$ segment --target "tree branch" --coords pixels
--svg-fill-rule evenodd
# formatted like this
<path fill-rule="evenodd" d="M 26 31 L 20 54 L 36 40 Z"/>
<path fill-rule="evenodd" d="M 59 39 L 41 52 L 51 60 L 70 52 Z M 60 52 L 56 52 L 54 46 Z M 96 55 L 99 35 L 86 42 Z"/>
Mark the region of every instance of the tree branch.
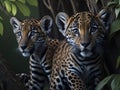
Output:
<path fill-rule="evenodd" d="M 98 9 L 97 4 L 95 0 L 86 0 L 87 5 L 89 10 L 93 15 L 97 13 L 98 11 Z"/>
<path fill-rule="evenodd" d="M 51 4 L 50 0 L 43 0 L 44 5 L 50 10 L 54 19 L 55 19 L 55 15 Z"/>
<path fill-rule="evenodd" d="M 20 81 L 10 69 L 10 68 L 5 60 L 4 58 L 3 60 L 3 58 L 0 53 L 0 90 L 27 90 L 24 86 Z"/>
<path fill-rule="evenodd" d="M 75 13 L 76 15 L 76 10 L 75 5 L 73 1 L 74 0 L 70 0 L 71 5 L 72 5 L 74 15 Z"/>

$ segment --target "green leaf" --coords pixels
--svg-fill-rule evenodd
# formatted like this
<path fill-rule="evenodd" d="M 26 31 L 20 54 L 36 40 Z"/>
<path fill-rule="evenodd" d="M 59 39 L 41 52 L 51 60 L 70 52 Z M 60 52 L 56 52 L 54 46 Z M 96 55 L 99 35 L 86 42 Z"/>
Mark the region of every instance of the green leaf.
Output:
<path fill-rule="evenodd" d="M 15 16 L 17 12 L 17 8 L 16 5 L 12 4 L 12 12 L 13 16 Z"/>
<path fill-rule="evenodd" d="M 0 35 L 3 35 L 3 25 L 0 21 Z"/>
<path fill-rule="evenodd" d="M 24 4 L 25 4 L 26 1 L 24 0 L 17 0 L 20 2 Z"/>
<path fill-rule="evenodd" d="M 120 75 L 114 75 L 113 79 L 111 83 L 111 90 L 120 90 Z"/>
<path fill-rule="evenodd" d="M 3 19 L 0 15 L 0 20 L 4 20 Z"/>
<path fill-rule="evenodd" d="M 2 6 L 3 5 L 4 7 L 4 4 L 5 6 L 4 1 L 1 0 L 0 2 Z"/>
<path fill-rule="evenodd" d="M 117 68 L 120 66 L 120 55 L 117 59 L 116 69 Z"/>
<path fill-rule="evenodd" d="M 5 6 L 7 11 L 10 12 L 11 12 L 11 3 L 8 1 L 4 1 Z"/>
<path fill-rule="evenodd" d="M 114 1 L 118 3 L 119 3 L 119 0 L 112 0 Z"/>
<path fill-rule="evenodd" d="M 105 78 L 99 83 L 95 89 L 96 90 L 100 90 L 111 80 L 114 75 L 111 75 Z"/>
<path fill-rule="evenodd" d="M 119 8 L 115 8 L 115 12 L 116 18 L 117 18 L 120 12 L 120 6 Z"/>
<path fill-rule="evenodd" d="M 30 11 L 30 10 L 26 5 L 19 2 L 16 2 L 16 5 L 24 16 L 29 16 L 31 12 Z"/>
<path fill-rule="evenodd" d="M 96 4 L 99 0 L 95 0 Z"/>
<path fill-rule="evenodd" d="M 36 0 L 27 0 L 28 3 L 33 6 L 38 6 L 38 1 Z"/>
<path fill-rule="evenodd" d="M 112 2 L 108 2 L 107 7 L 113 6 L 117 6 L 119 4 L 115 1 L 110 1 Z"/>
<path fill-rule="evenodd" d="M 120 19 L 118 19 L 114 21 L 111 26 L 111 33 L 109 34 L 113 34 L 113 33 L 120 30 Z"/>
<path fill-rule="evenodd" d="M 13 2 L 17 0 L 8 0 Z"/>

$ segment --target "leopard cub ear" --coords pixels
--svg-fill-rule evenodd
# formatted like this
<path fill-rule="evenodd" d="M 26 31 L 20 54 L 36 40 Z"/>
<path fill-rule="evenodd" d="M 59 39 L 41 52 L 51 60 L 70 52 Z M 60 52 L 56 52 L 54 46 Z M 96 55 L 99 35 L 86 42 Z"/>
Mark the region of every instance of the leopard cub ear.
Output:
<path fill-rule="evenodd" d="M 15 17 L 11 17 L 10 20 L 10 24 L 12 25 L 14 33 L 20 28 L 21 22 Z"/>
<path fill-rule="evenodd" d="M 65 12 L 59 12 L 56 17 L 56 24 L 58 28 L 59 31 L 65 36 L 66 25 L 69 17 Z"/>
<path fill-rule="evenodd" d="M 106 9 L 102 9 L 98 14 L 97 16 L 101 23 L 104 27 L 107 33 L 108 30 L 109 32 L 111 21 L 112 23 L 112 19 L 111 15 L 112 17 L 111 11 Z"/>
<path fill-rule="evenodd" d="M 43 32 L 45 32 L 47 34 L 51 32 L 51 28 L 52 28 L 53 21 L 51 17 L 47 15 L 47 16 L 42 17 L 42 19 L 40 21 L 40 26 Z"/>

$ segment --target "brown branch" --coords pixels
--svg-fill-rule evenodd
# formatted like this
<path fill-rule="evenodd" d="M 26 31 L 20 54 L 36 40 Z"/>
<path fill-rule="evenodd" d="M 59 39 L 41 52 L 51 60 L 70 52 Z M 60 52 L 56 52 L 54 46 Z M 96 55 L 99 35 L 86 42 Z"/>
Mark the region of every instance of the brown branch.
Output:
<path fill-rule="evenodd" d="M 65 8 L 64 3 L 65 2 L 61 1 L 61 6 L 63 11 L 65 12 Z"/>
<path fill-rule="evenodd" d="M 113 0 L 100 0 L 102 5 L 102 8 L 106 8 L 106 7 L 108 3 L 109 2 Z"/>
<path fill-rule="evenodd" d="M 71 5 L 72 5 L 74 15 L 75 13 L 76 15 L 76 10 L 73 0 L 70 0 Z"/>
<path fill-rule="evenodd" d="M 98 11 L 97 5 L 95 0 L 86 0 L 87 5 L 89 10 L 93 15 L 97 13 Z"/>
<path fill-rule="evenodd" d="M 57 11 L 58 9 L 58 12 L 61 7 L 62 11 L 65 11 L 65 8 L 63 3 L 65 3 L 61 0 L 58 0 Z"/>
<path fill-rule="evenodd" d="M 59 9 L 61 4 L 61 0 L 58 0 L 57 11 Z"/>
<path fill-rule="evenodd" d="M 1 56 L 1 53 L 0 56 L 0 90 L 27 90 L 24 86 L 20 81 L 10 69 L 10 68 L 7 63 L 5 59 Z"/>
<path fill-rule="evenodd" d="M 55 15 L 51 4 L 50 0 L 43 0 L 44 5 L 50 10 L 53 17 L 55 20 Z"/>
<path fill-rule="evenodd" d="M 103 7 L 104 9 L 105 5 L 103 0 L 101 0 L 102 7 Z"/>

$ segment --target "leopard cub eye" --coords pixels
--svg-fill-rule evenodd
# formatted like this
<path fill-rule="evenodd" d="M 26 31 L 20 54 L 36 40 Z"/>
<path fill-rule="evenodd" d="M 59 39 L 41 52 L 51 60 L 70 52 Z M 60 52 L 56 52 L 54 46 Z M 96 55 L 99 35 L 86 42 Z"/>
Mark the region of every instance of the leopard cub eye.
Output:
<path fill-rule="evenodd" d="M 92 34 L 96 33 L 98 29 L 98 27 L 96 26 L 92 26 L 91 28 L 90 26 L 90 31 L 88 31 Z"/>
<path fill-rule="evenodd" d="M 17 36 L 21 36 L 21 32 L 17 32 L 16 34 Z"/>
<path fill-rule="evenodd" d="M 72 30 L 73 33 L 78 35 L 79 34 L 79 30 L 76 28 Z"/>
<path fill-rule="evenodd" d="M 33 31 L 32 31 L 30 32 L 30 36 L 32 36 L 36 33 Z"/>
<path fill-rule="evenodd" d="M 28 37 L 34 36 L 37 32 L 37 30 L 31 30 L 33 31 L 29 32 Z"/>

